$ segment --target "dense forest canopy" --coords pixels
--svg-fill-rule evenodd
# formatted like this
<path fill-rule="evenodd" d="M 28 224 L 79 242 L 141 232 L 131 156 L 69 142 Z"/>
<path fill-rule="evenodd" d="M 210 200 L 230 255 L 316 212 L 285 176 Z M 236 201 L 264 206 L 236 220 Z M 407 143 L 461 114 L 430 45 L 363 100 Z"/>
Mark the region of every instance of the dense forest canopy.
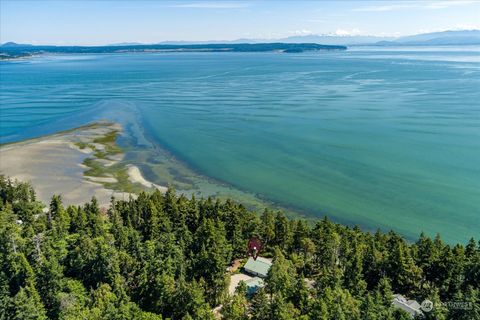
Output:
<path fill-rule="evenodd" d="M 473 239 L 465 245 L 447 245 L 438 236 L 432 239 L 422 234 L 415 243 L 408 243 L 395 232 L 373 234 L 334 223 L 325 218 L 312 226 L 301 220 L 289 220 L 280 212 L 265 211 L 259 216 L 233 201 L 187 198 L 170 190 L 165 194 L 158 192 L 140 194 L 137 199 L 122 201 L 113 199 L 108 209 L 100 209 L 95 199 L 85 205 L 64 207 L 60 196 L 53 196 L 48 208 L 37 201 L 34 190 L 28 183 L 14 182 L 2 176 L 0 182 L 0 319 L 215 319 L 213 308 L 221 305 L 220 312 L 224 319 L 380 319 L 411 319 L 408 314 L 392 306 L 392 294 L 398 293 L 418 301 L 429 299 L 434 303 L 433 311 L 424 314 L 426 319 L 480 319 L 480 247 Z M 226 270 L 233 260 L 246 258 L 247 240 L 254 236 L 260 238 L 264 246 L 262 255 L 273 257 L 273 264 L 265 280 L 266 286 L 252 296 L 247 296 L 242 281 L 233 298 L 226 291 L 230 276 Z M 462 302 L 465 307 L 457 308 L 448 302 Z"/>

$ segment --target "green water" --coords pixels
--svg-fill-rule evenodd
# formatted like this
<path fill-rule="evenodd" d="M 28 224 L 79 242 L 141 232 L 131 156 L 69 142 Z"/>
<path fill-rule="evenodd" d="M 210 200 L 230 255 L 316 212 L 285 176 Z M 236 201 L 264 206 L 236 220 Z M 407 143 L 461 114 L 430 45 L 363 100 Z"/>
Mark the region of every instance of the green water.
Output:
<path fill-rule="evenodd" d="M 449 242 L 464 241 L 480 234 L 480 53 L 478 46 L 465 49 L 413 48 L 378 50 L 363 48 L 342 52 L 289 54 L 265 53 L 202 53 L 93 55 L 49 57 L 20 62 L 1 62 L 1 125 L 2 141 L 13 141 L 70 127 L 105 114 L 115 115 L 115 101 L 135 106 L 148 137 L 199 173 L 283 206 L 311 216 L 327 215 L 336 221 L 359 225 L 366 229 L 394 229 L 413 239 L 423 230 L 431 235 L 439 233 Z"/>

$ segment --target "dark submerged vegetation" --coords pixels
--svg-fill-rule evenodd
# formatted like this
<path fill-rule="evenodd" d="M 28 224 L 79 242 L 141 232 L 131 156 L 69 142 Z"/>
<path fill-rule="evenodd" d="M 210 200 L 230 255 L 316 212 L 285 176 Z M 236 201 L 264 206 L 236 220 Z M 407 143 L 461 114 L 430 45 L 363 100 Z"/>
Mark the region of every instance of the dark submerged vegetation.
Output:
<path fill-rule="evenodd" d="M 418 301 L 429 298 L 436 307 L 424 316 L 428 319 L 480 319 L 480 248 L 473 238 L 466 246 L 445 244 L 439 236 L 432 239 L 422 234 L 415 243 L 408 243 L 395 232 L 373 234 L 322 219 L 312 227 L 303 220 L 289 220 L 282 213 L 267 210 L 258 216 L 240 204 L 227 200 L 187 198 L 170 190 L 165 194 L 158 192 L 139 194 L 138 198 L 121 201 L 113 199 L 109 208 L 99 208 L 95 198 L 85 205 L 64 207 L 60 196 L 53 196 L 48 208 L 36 200 L 35 192 L 29 184 L 10 180 L 0 176 L 0 319 L 214 319 L 213 308 L 222 304 L 221 313 L 225 319 L 411 319 L 407 313 L 391 307 L 392 293 L 399 293 Z M 253 236 L 259 237 L 265 246 L 262 255 L 272 256 L 275 260 L 263 287 L 252 297 L 247 297 L 245 287 L 242 282 L 233 298 L 226 293 L 229 277 L 226 268 L 234 259 L 245 258 L 247 240 Z M 447 308 L 441 302 L 465 302 L 468 308 Z"/>

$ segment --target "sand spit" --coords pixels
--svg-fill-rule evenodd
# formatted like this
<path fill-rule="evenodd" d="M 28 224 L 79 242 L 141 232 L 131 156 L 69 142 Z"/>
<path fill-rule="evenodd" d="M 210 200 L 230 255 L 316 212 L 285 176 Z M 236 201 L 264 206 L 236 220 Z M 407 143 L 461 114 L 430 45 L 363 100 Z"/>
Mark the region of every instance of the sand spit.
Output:
<path fill-rule="evenodd" d="M 118 181 L 116 178 L 112 177 L 100 177 L 86 176 L 85 178 L 93 182 L 108 183 L 117 183 Z"/>
<path fill-rule="evenodd" d="M 96 140 L 109 134 L 121 131 L 121 127 L 117 124 L 101 122 L 60 133 L 35 139 L 0 146 L 0 173 L 15 179 L 23 181 L 28 181 L 35 187 L 39 199 L 48 205 L 52 195 L 60 193 L 65 203 L 77 205 L 85 203 L 95 196 L 101 206 L 108 206 L 112 196 L 121 199 L 130 196 L 131 194 L 109 189 L 103 185 L 118 182 L 115 177 L 107 176 L 85 176 L 84 173 L 87 169 L 83 163 L 87 158 L 103 161 L 106 165 L 111 166 L 117 163 L 123 159 L 123 153 L 118 153 L 106 159 L 95 159 L 95 153 L 106 148 Z M 128 167 L 130 179 L 141 184 L 146 187 L 156 187 L 163 191 L 167 189 L 156 185 L 144 179 L 138 167 Z"/>
<path fill-rule="evenodd" d="M 156 188 L 163 193 L 167 191 L 168 189 L 167 187 L 161 186 L 153 183 L 145 179 L 141 173 L 140 169 L 136 166 L 132 165 L 129 165 L 128 168 L 127 172 L 129 176 L 129 180 L 133 183 L 138 183 L 148 188 Z"/>

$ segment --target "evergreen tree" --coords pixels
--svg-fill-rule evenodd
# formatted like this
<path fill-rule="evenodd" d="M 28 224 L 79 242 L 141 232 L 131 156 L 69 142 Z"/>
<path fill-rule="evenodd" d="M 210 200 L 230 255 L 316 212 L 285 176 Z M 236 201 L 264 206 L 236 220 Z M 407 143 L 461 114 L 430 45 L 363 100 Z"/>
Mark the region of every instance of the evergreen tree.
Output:
<path fill-rule="evenodd" d="M 348 290 L 343 289 L 338 286 L 334 288 L 327 287 L 323 293 L 321 294 L 322 298 L 326 305 L 329 312 L 329 317 L 332 319 L 360 319 L 360 303 L 350 294 Z"/>
<path fill-rule="evenodd" d="M 214 320 L 214 316 L 210 309 L 209 304 L 205 300 L 203 293 L 204 290 L 200 284 L 194 281 L 187 283 L 182 279 L 178 279 L 177 286 L 174 296 L 175 305 L 174 305 L 173 318 L 181 319 L 187 316 L 191 317 L 193 319 L 210 320 Z"/>
<path fill-rule="evenodd" d="M 392 281 L 392 285 L 395 291 L 407 294 L 413 294 L 417 292 L 419 288 L 422 275 L 421 269 L 416 266 L 408 248 L 402 239 L 396 237 L 392 239 L 393 243 L 388 261 L 389 263 L 387 271 Z"/>
<path fill-rule="evenodd" d="M 7 320 L 11 318 L 10 312 L 11 300 L 9 289 L 8 282 L 3 272 L 0 272 L 0 320 Z"/>
<path fill-rule="evenodd" d="M 278 212 L 275 217 L 274 227 L 275 229 L 275 235 L 273 240 L 273 244 L 278 247 L 285 251 L 289 249 L 293 241 L 293 236 L 290 225 L 289 221 L 286 217 L 282 212 Z"/>
<path fill-rule="evenodd" d="M 37 275 L 37 287 L 47 311 L 48 318 L 56 318 L 58 311 L 58 305 L 57 296 L 61 288 L 61 283 L 63 276 L 63 270 L 56 257 L 52 252 L 40 260 L 38 269 L 36 273 Z"/>
<path fill-rule="evenodd" d="M 200 241 L 194 242 L 193 252 L 196 253 L 194 258 L 192 274 L 198 279 L 202 278 L 206 281 L 207 287 L 206 291 L 209 302 L 216 304 L 226 288 L 226 283 L 224 275 L 226 267 L 231 257 L 231 247 L 227 242 L 225 236 L 225 231 L 223 223 L 207 218 L 203 222 L 197 231 L 195 236 Z"/>
<path fill-rule="evenodd" d="M 271 303 L 271 319 L 286 320 L 297 319 L 299 316 L 299 311 L 294 307 L 292 303 L 288 302 L 282 295 L 283 294 L 279 293 L 273 299 Z"/>
<path fill-rule="evenodd" d="M 54 194 L 50 203 L 50 208 L 48 212 L 48 222 L 49 228 L 53 228 L 55 236 L 59 239 L 63 239 L 67 234 L 68 229 L 69 231 L 70 225 L 70 217 L 67 212 L 64 208 L 62 204 L 61 197 Z"/>
<path fill-rule="evenodd" d="M 259 227 L 263 242 L 264 246 L 266 247 L 271 244 L 272 241 L 274 241 L 276 235 L 275 234 L 275 217 L 272 211 L 265 209 L 261 217 L 261 223 Z"/>
<path fill-rule="evenodd" d="M 330 319 L 328 307 L 324 300 L 320 297 L 321 298 L 318 298 L 313 301 L 309 311 L 308 314 L 311 319 L 322 320 L 328 320 Z"/>
<path fill-rule="evenodd" d="M 242 281 L 236 289 L 236 294 L 230 299 L 225 303 L 223 305 L 221 313 L 222 313 L 223 319 L 228 320 L 245 320 L 249 319 L 248 314 L 248 302 L 246 298 L 246 284 Z"/>
<path fill-rule="evenodd" d="M 303 314 L 307 314 L 310 306 L 310 299 L 311 293 L 307 286 L 305 282 L 305 277 L 301 273 L 295 280 L 294 287 L 292 291 L 291 297 L 290 301 L 294 304 L 295 308 L 299 310 Z"/>
<path fill-rule="evenodd" d="M 290 297 L 293 293 L 295 282 L 295 278 L 296 272 L 294 267 L 291 261 L 287 260 L 279 248 L 275 248 L 275 257 L 272 265 L 270 269 L 266 280 L 267 286 L 267 290 L 272 296 L 280 294 L 284 297 Z"/>
<path fill-rule="evenodd" d="M 256 294 L 254 296 L 251 302 L 251 316 L 253 320 L 269 320 L 271 315 L 271 312 L 270 303 L 265 291 L 264 288 L 260 288 Z"/>
<path fill-rule="evenodd" d="M 38 293 L 33 285 L 31 283 L 25 287 L 21 287 L 18 293 L 14 296 L 12 300 L 13 308 L 13 320 L 46 320 L 47 318 L 45 310 Z"/>
<path fill-rule="evenodd" d="M 344 286 L 357 296 L 364 296 L 366 289 L 367 285 L 363 278 L 363 251 L 358 243 L 359 242 L 354 238 L 351 249 L 346 257 L 344 277 Z"/>

